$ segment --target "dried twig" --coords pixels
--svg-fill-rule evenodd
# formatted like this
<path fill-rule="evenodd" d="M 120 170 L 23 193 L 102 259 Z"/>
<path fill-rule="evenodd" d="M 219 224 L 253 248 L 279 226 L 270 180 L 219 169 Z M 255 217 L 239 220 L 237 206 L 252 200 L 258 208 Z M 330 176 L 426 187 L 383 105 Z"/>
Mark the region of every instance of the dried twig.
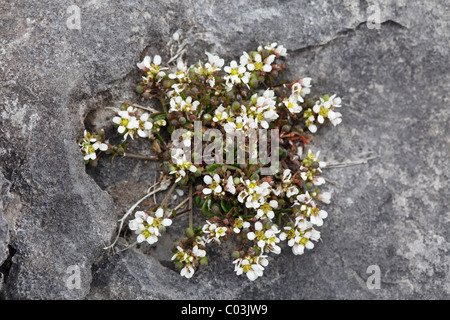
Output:
<path fill-rule="evenodd" d="M 378 156 L 371 156 L 373 157 L 369 157 L 362 159 L 358 159 L 353 161 L 349 160 L 342 162 L 331 163 L 327 163 L 326 167 L 323 169 L 332 168 L 339 168 L 357 165 L 366 164 L 368 163 L 368 161 L 378 158 Z"/>
<path fill-rule="evenodd" d="M 147 194 L 135 203 L 125 214 L 121 219 L 119 219 L 120 224 L 119 229 L 117 233 L 117 235 L 115 239 L 111 245 L 104 248 L 105 250 L 113 248 L 117 242 L 120 236 L 120 233 L 122 229 L 124 223 L 127 217 L 133 212 L 136 207 L 148 197 L 164 189 L 161 188 L 161 187 Z"/>
<path fill-rule="evenodd" d="M 134 158 L 144 160 L 149 160 L 154 161 L 161 160 L 156 156 L 145 156 L 134 154 L 128 153 L 124 153 L 123 156 L 126 157 Z"/>

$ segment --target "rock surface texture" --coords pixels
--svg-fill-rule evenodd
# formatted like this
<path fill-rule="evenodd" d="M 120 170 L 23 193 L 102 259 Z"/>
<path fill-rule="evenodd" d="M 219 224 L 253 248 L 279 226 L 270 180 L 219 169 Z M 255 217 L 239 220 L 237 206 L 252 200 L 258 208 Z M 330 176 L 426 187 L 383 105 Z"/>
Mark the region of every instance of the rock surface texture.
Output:
<path fill-rule="evenodd" d="M 0 298 L 9 299 L 450 299 L 450 94 L 450 4 L 443 0 L 428 1 L 421 4 L 411 1 L 383 1 L 382 5 L 371 1 L 256 1 L 164 1 L 122 0 L 116 1 L 1 1 L 0 13 Z M 102 249 L 115 235 L 118 217 L 141 197 L 159 174 L 157 164 L 145 164 L 135 159 L 119 159 L 112 165 L 107 161 L 100 162 L 98 167 L 86 169 L 76 143 L 85 127 L 110 126 L 109 107 L 116 107 L 124 100 L 138 100 L 133 88 L 139 75 L 136 65 L 145 55 L 160 54 L 165 62 L 169 57 L 166 44 L 177 29 L 189 43 L 186 57 L 192 62 L 204 58 L 204 50 L 220 55 L 228 61 L 263 44 L 275 41 L 287 47 L 289 55 L 286 77 L 310 76 L 316 93 L 336 93 L 343 98 L 343 123 L 336 127 L 323 128 L 312 144 L 329 163 L 358 159 L 360 154 L 369 152 L 376 157 L 365 164 L 327 169 L 325 175 L 337 184 L 327 184 L 334 198 L 327 208 L 329 216 L 321 229 L 323 241 L 302 256 L 294 256 L 287 247 L 280 256 L 272 256 L 263 277 L 254 282 L 235 276 L 229 248 L 212 246 L 209 266 L 187 281 L 171 269 L 169 249 L 185 222 L 181 218 L 156 248 L 134 248 L 113 255 Z M 370 289 L 367 284 L 373 272 L 370 265 L 380 268 L 380 289 Z M 79 7 L 81 29 L 74 29 L 73 10 L 73 3 Z M 125 239 L 120 239 L 119 246 L 125 247 Z"/>

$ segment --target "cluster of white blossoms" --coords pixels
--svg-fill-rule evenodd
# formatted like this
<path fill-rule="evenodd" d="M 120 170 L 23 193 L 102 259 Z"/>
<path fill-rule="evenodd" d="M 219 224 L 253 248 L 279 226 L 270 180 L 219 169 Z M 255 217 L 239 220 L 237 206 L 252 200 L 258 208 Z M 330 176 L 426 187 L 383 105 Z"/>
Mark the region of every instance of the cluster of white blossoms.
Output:
<path fill-rule="evenodd" d="M 306 227 L 298 227 L 297 224 L 295 228 L 287 226 L 283 228 L 283 232 L 280 233 L 280 239 L 284 241 L 285 240 L 287 241 L 289 246 L 292 247 L 292 252 L 296 255 L 301 255 L 304 253 L 304 249 L 314 249 L 314 243 L 310 240 L 317 241 L 320 239 L 320 232 L 316 230 L 311 227 L 308 228 L 309 223 L 306 223 Z"/>
<path fill-rule="evenodd" d="M 209 243 L 213 241 L 219 244 L 221 243 L 221 238 L 225 237 L 227 234 L 227 230 L 229 230 L 225 227 L 219 227 L 217 224 L 206 221 L 206 224 L 202 227 L 202 231 L 204 234 L 203 240 L 204 238 L 205 243 Z"/>
<path fill-rule="evenodd" d="M 142 112 L 137 108 L 132 106 L 128 106 L 125 110 L 120 110 L 116 112 L 117 115 L 112 119 L 113 123 L 117 126 L 118 133 L 123 135 L 125 141 L 129 137 L 133 139 L 137 136 L 145 138 L 150 136 L 152 129 L 154 125 L 153 120 L 147 112 Z M 159 127 L 164 123 L 160 123 L 158 127 Z"/>
<path fill-rule="evenodd" d="M 275 120 L 279 117 L 276 108 L 276 97 L 273 90 L 268 89 L 260 96 L 254 94 L 247 105 L 241 105 L 238 109 L 233 112 L 227 111 L 219 107 L 218 111 L 215 115 L 217 121 L 222 123 L 225 131 L 229 134 L 233 134 L 237 131 L 245 132 L 250 129 L 262 128 L 267 129 L 269 128 L 269 123 Z"/>
<path fill-rule="evenodd" d="M 341 108 L 341 98 L 335 96 L 334 94 L 333 96 L 326 98 L 321 97 L 316 103 L 313 108 L 313 112 L 317 114 L 317 121 L 321 124 L 323 124 L 327 118 L 334 126 L 342 122 L 342 114 L 333 110 L 336 108 Z"/>
<path fill-rule="evenodd" d="M 86 132 L 79 144 L 85 160 L 89 161 L 98 159 L 97 151 L 145 159 L 150 157 L 125 152 L 127 139 L 148 138 L 158 155 L 155 159 L 163 160 L 161 177 L 173 184 L 162 206 L 154 211 L 155 206 L 136 212 L 129 224 L 129 229 L 135 232 L 138 243 L 156 244 L 164 229 L 172 224 L 169 214 L 173 217 L 189 212 L 189 225 L 182 238 L 174 245 L 172 258 L 182 277 L 191 278 L 199 267 L 207 264 L 206 246 L 233 240 L 237 244 L 232 254 L 234 269 L 237 275 L 245 274 L 251 282 L 262 276 L 269 262 L 268 254 L 280 254 L 283 244 L 296 255 L 302 255 L 306 249 L 312 249 L 322 234 L 315 229 L 322 226 L 329 214 L 319 206 L 320 202 L 330 203 L 332 194 L 321 190 L 326 181 L 322 174 L 326 164 L 309 150 L 304 157 L 302 151 L 306 149 L 320 126 L 330 123 L 334 126 L 342 122 L 342 114 L 336 110 L 341 107 L 341 99 L 335 95 L 310 99 L 312 78 L 302 77 L 292 82 L 275 82 L 285 67 L 286 48 L 274 42 L 243 54 L 228 63 L 217 55 L 205 51 L 207 59 L 190 65 L 183 61 L 183 50 L 171 48 L 177 55 L 168 59 L 168 66 L 163 66 L 161 55 L 147 56 L 136 65 L 143 73 L 136 91 L 143 99 L 157 99 L 164 111 L 125 102 L 115 114 L 112 120 L 123 140 L 119 147 L 110 146 L 101 135 L 95 136 Z M 280 168 L 273 176 L 262 174 L 269 164 L 261 160 L 255 164 L 249 160 L 263 134 L 267 134 L 268 129 L 275 129 L 279 134 L 277 143 Z M 191 153 L 184 150 L 192 147 L 193 138 L 205 139 L 210 128 L 228 139 L 213 151 L 215 159 L 224 154 L 235 159 L 242 150 L 246 163 L 210 163 L 204 149 Z M 189 208 L 183 210 L 183 203 L 169 212 L 169 197 L 177 184 L 180 189 L 189 188 Z M 203 226 L 194 228 L 192 203 L 198 206 L 207 220 Z M 182 148 L 167 137 L 179 129 L 183 130 L 181 136 Z M 265 149 L 273 155 L 274 141 Z M 249 135 L 258 131 L 257 143 Z M 179 34 L 172 39 L 180 45 Z M 201 122 L 201 131 L 197 131 L 197 122 Z M 244 135 L 244 143 L 238 141 Z M 236 138 L 238 145 L 233 145 Z"/>
<path fill-rule="evenodd" d="M 167 74 L 165 73 L 167 72 L 163 71 L 168 69 L 160 66 L 162 61 L 161 57 L 159 55 L 155 55 L 153 58 L 153 62 L 152 63 L 152 58 L 149 56 L 145 56 L 145 57 L 141 63 L 137 63 L 137 67 L 142 70 L 146 72 L 146 75 L 142 77 L 144 83 L 147 84 L 154 81 L 158 81 L 163 77 Z"/>
<path fill-rule="evenodd" d="M 184 112 L 194 112 L 196 111 L 199 104 L 200 104 L 199 101 L 192 101 L 192 97 L 190 97 L 190 96 L 185 99 L 184 99 L 180 96 L 175 96 L 170 99 L 170 107 L 169 112 L 177 112 L 175 111 Z"/>
<path fill-rule="evenodd" d="M 269 227 L 264 226 L 259 220 L 254 225 L 255 231 L 247 233 L 247 238 L 252 241 L 256 241 L 257 245 L 261 250 L 268 251 L 278 254 L 281 252 L 281 248 L 277 244 L 281 241 L 276 235 L 281 232 L 274 224 Z"/>
<path fill-rule="evenodd" d="M 134 231 L 137 235 L 137 242 L 141 243 L 145 241 L 150 244 L 155 244 L 158 240 L 158 238 L 165 229 L 165 227 L 172 225 L 172 220 L 165 217 L 164 210 L 161 206 L 155 211 L 157 212 L 137 211 L 135 214 L 135 219 L 129 221 L 129 228 Z"/>
<path fill-rule="evenodd" d="M 172 161 L 173 165 L 171 169 L 172 169 L 169 173 L 170 175 L 174 175 L 176 178 L 175 182 L 177 182 L 187 177 L 187 173 L 189 172 L 194 173 L 197 171 L 197 167 L 190 161 L 188 161 L 183 149 L 174 149 L 176 150 L 172 150 Z"/>
<path fill-rule="evenodd" d="M 200 249 L 197 243 L 192 249 L 186 250 L 181 247 L 182 246 L 177 246 L 177 252 L 172 256 L 172 260 L 184 265 L 181 268 L 180 275 L 190 279 L 194 274 L 198 264 L 200 260 L 206 256 L 206 250 Z M 204 247 L 204 243 L 202 246 Z"/>
<path fill-rule="evenodd" d="M 104 151 L 108 150 L 108 144 L 104 143 L 100 141 L 98 135 L 97 137 L 90 133 L 86 130 L 84 130 L 84 136 L 78 144 L 82 152 L 84 160 L 86 161 L 95 160 L 97 157 L 97 150 Z"/>
<path fill-rule="evenodd" d="M 263 255 L 254 256 L 248 255 L 241 258 L 241 257 L 233 261 L 233 263 L 235 266 L 235 271 L 237 275 L 245 274 L 250 281 L 253 281 L 262 276 L 265 268 L 268 264 L 267 256 Z"/>
<path fill-rule="evenodd" d="M 238 201 L 245 204 L 246 207 L 249 208 L 257 209 L 267 202 L 268 197 L 271 192 L 271 188 L 270 184 L 266 181 L 260 182 L 262 181 L 258 181 L 247 179 L 245 180 L 241 178 L 241 182 L 244 187 L 242 191 L 238 195 Z"/>
<path fill-rule="evenodd" d="M 304 101 L 304 96 L 310 93 L 311 82 L 312 78 L 304 78 L 299 81 L 295 82 L 291 87 L 291 92 L 290 97 L 284 98 L 283 102 L 284 106 L 288 109 L 290 113 L 295 114 L 302 112 L 303 109 L 301 105 Z"/>

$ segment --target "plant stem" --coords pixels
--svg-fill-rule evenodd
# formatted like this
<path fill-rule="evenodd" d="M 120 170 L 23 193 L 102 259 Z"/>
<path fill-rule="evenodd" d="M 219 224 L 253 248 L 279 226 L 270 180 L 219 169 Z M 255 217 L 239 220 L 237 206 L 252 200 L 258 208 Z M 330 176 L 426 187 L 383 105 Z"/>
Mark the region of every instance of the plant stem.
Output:
<path fill-rule="evenodd" d="M 124 153 L 123 156 L 126 157 L 134 158 L 144 160 L 150 160 L 155 161 L 160 159 L 156 156 L 145 156 L 134 154 L 128 153 Z"/>
<path fill-rule="evenodd" d="M 243 171 L 241 169 L 231 165 L 225 164 L 221 165 L 225 167 L 228 169 L 237 171 L 242 175 L 244 176 L 245 175 Z"/>
<path fill-rule="evenodd" d="M 171 187 L 166 195 L 166 196 L 163 201 L 162 204 L 162 205 L 164 209 L 164 211 L 166 211 L 168 203 L 169 198 L 170 196 L 173 192 L 176 186 L 175 182 Z"/>
<path fill-rule="evenodd" d="M 190 208 L 189 215 L 189 228 L 193 229 L 193 186 L 194 185 L 190 184 L 189 189 L 189 210 Z"/>

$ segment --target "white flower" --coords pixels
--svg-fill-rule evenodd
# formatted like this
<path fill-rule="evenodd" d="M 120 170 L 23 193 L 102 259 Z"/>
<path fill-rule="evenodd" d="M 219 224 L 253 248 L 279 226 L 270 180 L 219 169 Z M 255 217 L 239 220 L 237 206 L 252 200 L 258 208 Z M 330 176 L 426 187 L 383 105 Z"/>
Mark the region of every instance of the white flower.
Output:
<path fill-rule="evenodd" d="M 327 204 L 330 204 L 331 200 L 331 193 L 327 192 L 324 192 L 320 193 L 317 197 L 317 199 Z"/>
<path fill-rule="evenodd" d="M 276 236 L 280 231 L 274 226 L 266 230 L 261 222 L 257 221 L 254 226 L 255 230 L 254 232 L 249 232 L 247 235 L 248 240 L 255 240 L 257 244 L 262 250 L 266 250 L 278 254 L 281 252 L 281 248 L 277 244 L 281 240 Z"/>
<path fill-rule="evenodd" d="M 146 70 L 150 69 L 151 65 L 151 60 L 152 60 L 150 56 L 145 56 L 142 62 L 141 63 L 137 63 L 137 67 L 142 70 Z"/>
<path fill-rule="evenodd" d="M 181 82 L 177 85 L 182 85 L 182 83 L 187 83 L 191 81 L 190 80 L 188 76 L 188 70 L 187 66 L 180 57 L 177 61 L 176 69 L 172 72 L 174 73 L 169 73 L 168 77 L 173 80 L 176 79 Z M 178 90 L 176 90 L 177 94 L 181 92 Z M 172 88 L 174 88 L 175 89 L 173 85 Z"/>
<path fill-rule="evenodd" d="M 300 203 L 305 204 L 309 204 L 312 200 L 312 198 L 308 191 L 307 191 L 303 194 L 301 194 L 297 196 L 297 199 Z"/>
<path fill-rule="evenodd" d="M 234 179 L 231 175 L 227 180 L 226 189 L 226 191 L 231 192 L 229 193 L 234 194 L 236 193 L 236 189 L 234 183 Z"/>
<path fill-rule="evenodd" d="M 306 95 L 310 93 L 311 89 L 310 90 L 311 84 L 311 78 L 304 78 L 298 82 L 294 83 L 291 88 L 292 92 L 292 95 L 297 96 L 297 98 L 299 102 L 303 102 L 305 100 L 302 98 Z"/>
<path fill-rule="evenodd" d="M 272 200 L 268 203 L 266 203 L 260 206 L 260 207 L 257 211 L 256 218 L 259 219 L 263 219 L 267 218 L 271 220 L 274 218 L 274 213 L 273 209 L 275 209 L 278 207 L 278 203 L 276 200 Z"/>
<path fill-rule="evenodd" d="M 209 61 L 209 62 L 205 64 L 205 67 L 210 73 L 221 70 L 224 64 L 224 59 L 222 59 L 218 56 L 213 55 L 207 52 L 205 52 L 208 57 Z"/>
<path fill-rule="evenodd" d="M 193 247 L 192 254 L 195 256 L 201 258 L 205 256 L 206 256 L 206 251 L 202 249 L 199 249 L 198 245 L 196 245 Z"/>
<path fill-rule="evenodd" d="M 228 122 L 224 125 L 224 129 L 226 132 L 227 133 L 231 135 L 235 134 L 238 131 L 243 131 L 247 124 L 248 121 L 249 120 L 243 117 L 239 116 L 234 119 L 229 117 L 227 120 Z"/>
<path fill-rule="evenodd" d="M 283 192 L 285 192 L 287 197 L 289 198 L 298 194 L 299 190 L 295 185 L 291 185 L 292 174 L 290 169 L 285 169 L 281 178 L 282 182 L 282 184 L 280 185 L 273 191 L 275 195 L 279 195 Z"/>
<path fill-rule="evenodd" d="M 245 185 L 244 191 L 243 189 L 238 196 L 238 201 L 245 204 L 247 208 L 257 209 L 266 202 L 266 199 L 272 191 L 271 187 L 266 181 L 259 183 L 253 180 L 245 180 L 245 181 L 241 178 L 242 183 Z"/>
<path fill-rule="evenodd" d="M 137 240 L 138 243 L 141 243 L 146 240 L 149 244 L 153 244 L 157 242 L 160 235 L 160 229 L 171 225 L 173 220 L 164 217 L 164 211 L 161 207 L 155 212 L 151 212 L 137 211 L 135 214 L 135 219 L 129 221 L 129 226 L 130 230 L 133 230 L 138 235 Z"/>
<path fill-rule="evenodd" d="M 195 271 L 194 267 L 190 264 L 188 264 L 183 268 L 182 269 L 179 275 L 186 277 L 188 279 L 192 277 L 194 275 Z"/>
<path fill-rule="evenodd" d="M 97 150 L 104 151 L 108 150 L 108 145 L 99 141 L 91 134 L 86 131 L 88 130 L 84 130 L 84 135 L 83 139 L 80 143 L 79 141 L 79 146 L 83 154 L 83 157 L 85 161 L 90 160 L 94 160 L 98 157 L 96 152 Z"/>
<path fill-rule="evenodd" d="M 215 111 L 215 114 L 212 120 L 215 122 L 219 122 L 224 121 L 228 118 L 228 115 L 225 109 L 221 104 Z"/>
<path fill-rule="evenodd" d="M 197 171 L 197 167 L 191 162 L 186 160 L 186 156 L 184 153 L 183 149 L 174 149 L 170 152 L 172 153 L 171 157 L 173 162 L 176 167 L 176 170 L 169 172 L 169 174 L 173 174 L 177 177 L 176 178 L 175 182 L 177 182 L 184 178 L 186 175 L 186 171 L 191 171 L 189 172 L 194 173 Z"/>
<path fill-rule="evenodd" d="M 302 106 L 298 104 L 298 100 L 299 102 L 297 95 L 292 95 L 288 97 L 290 98 L 285 98 L 283 101 L 283 103 L 290 112 L 294 114 L 296 113 L 300 113 L 302 110 Z"/>
<path fill-rule="evenodd" d="M 317 114 L 317 121 L 322 124 L 327 119 L 335 126 L 342 122 L 342 117 L 341 119 L 342 114 L 334 111 L 334 108 L 341 107 L 340 102 L 341 104 L 341 99 L 335 95 L 332 96 L 325 101 L 322 97 L 317 101 L 312 110 Z"/>
<path fill-rule="evenodd" d="M 267 44 L 264 48 L 270 52 L 274 54 L 278 57 L 287 55 L 287 50 L 283 45 L 279 45 L 275 42 L 268 45 Z M 262 51 L 262 47 L 258 49 L 258 51 Z"/>
<path fill-rule="evenodd" d="M 245 52 L 244 53 L 243 57 L 242 55 L 240 61 L 242 65 L 246 65 L 247 69 L 250 71 L 254 71 L 254 70 L 266 72 L 271 72 L 272 70 L 272 64 L 276 57 L 275 55 L 271 55 L 264 59 L 264 61 L 263 62 L 262 57 L 259 53 L 255 55 L 253 59 Z"/>
<path fill-rule="evenodd" d="M 220 238 L 226 236 L 227 228 L 225 227 L 219 227 L 215 224 L 208 221 L 206 221 L 207 223 L 202 227 L 202 231 L 206 236 L 204 239 L 206 243 L 211 243 L 209 242 L 214 241 L 220 244 Z"/>
<path fill-rule="evenodd" d="M 153 123 L 149 121 L 149 114 L 147 113 L 143 113 L 139 118 L 139 126 L 137 132 L 140 137 L 149 137 L 151 132 L 151 130 L 153 127 Z"/>
<path fill-rule="evenodd" d="M 183 133 L 182 136 L 184 146 L 189 147 L 191 146 L 191 141 L 194 134 L 192 131 L 187 131 Z"/>
<path fill-rule="evenodd" d="M 129 105 L 126 110 L 122 110 L 117 112 L 117 116 L 113 117 L 112 121 L 118 126 L 118 133 L 124 134 L 124 141 L 129 135 L 133 140 L 135 131 L 140 127 L 139 119 L 137 121 L 137 109 Z"/>
<path fill-rule="evenodd" d="M 325 179 L 322 177 L 314 177 L 313 182 L 314 185 L 319 186 L 323 184 L 325 184 Z"/>
<path fill-rule="evenodd" d="M 310 217 L 310 222 L 315 225 L 320 226 L 324 225 L 323 224 L 323 219 L 327 218 L 328 214 L 326 211 L 322 210 L 313 210 L 314 213 L 317 213 L 315 214 L 311 214 Z"/>
<path fill-rule="evenodd" d="M 265 256 L 261 255 L 256 257 L 248 256 L 241 258 L 236 259 L 233 263 L 235 266 L 235 271 L 237 275 L 246 274 L 247 278 L 251 281 L 255 280 L 263 275 L 264 267 L 268 265 L 268 261 Z"/>
<path fill-rule="evenodd" d="M 280 235 L 280 240 L 288 240 L 288 245 L 292 248 L 292 252 L 296 255 L 300 255 L 304 253 L 304 248 L 311 249 L 314 247 L 314 243 L 309 239 L 317 241 L 320 237 L 320 233 L 313 229 L 306 231 L 302 231 L 296 228 L 295 229 L 290 227 L 285 227 Z"/>
<path fill-rule="evenodd" d="M 192 97 L 190 96 L 189 96 L 185 99 L 184 100 L 181 96 L 177 96 L 170 99 L 170 106 L 169 113 L 172 112 L 178 112 L 176 111 L 183 112 L 191 112 L 196 111 L 198 106 L 201 103 L 198 101 L 192 101 Z"/>
<path fill-rule="evenodd" d="M 172 260 L 176 260 L 186 264 L 184 266 L 180 271 L 180 275 L 190 279 L 195 273 L 195 268 L 193 264 L 194 261 L 198 260 L 206 255 L 206 251 L 198 247 L 196 244 L 192 249 L 189 255 L 181 246 L 177 246 L 177 252 L 172 256 Z"/>
<path fill-rule="evenodd" d="M 224 67 L 224 71 L 230 75 L 224 76 L 224 78 L 227 86 L 230 90 L 234 85 L 241 84 L 248 84 L 248 83 L 250 79 L 250 75 L 247 71 L 246 73 L 246 68 L 243 66 L 239 66 L 235 60 L 231 61 L 230 66 L 226 66 Z"/>
<path fill-rule="evenodd" d="M 250 223 L 246 221 L 244 221 L 242 217 L 239 217 L 235 219 L 233 227 L 233 232 L 236 233 L 240 233 L 241 231 L 241 229 L 246 229 L 250 227 Z"/>
<path fill-rule="evenodd" d="M 209 187 L 204 187 L 202 191 L 204 194 L 208 195 L 214 192 L 215 195 L 221 195 L 222 193 L 222 186 L 220 185 L 221 181 L 220 177 L 218 174 L 214 174 L 214 176 L 212 177 L 208 175 L 205 175 L 203 180 L 208 186 Z"/>
<path fill-rule="evenodd" d="M 160 66 L 161 62 L 161 58 L 158 54 L 153 57 L 153 63 L 152 65 L 152 60 L 150 56 L 145 56 L 142 62 L 138 63 L 137 62 L 137 67 L 142 70 L 146 72 L 147 72 L 147 77 L 143 77 L 144 83 L 147 83 L 156 78 L 160 79 L 166 75 L 164 71 L 161 71 L 166 69 L 168 68 L 161 68 Z"/>

